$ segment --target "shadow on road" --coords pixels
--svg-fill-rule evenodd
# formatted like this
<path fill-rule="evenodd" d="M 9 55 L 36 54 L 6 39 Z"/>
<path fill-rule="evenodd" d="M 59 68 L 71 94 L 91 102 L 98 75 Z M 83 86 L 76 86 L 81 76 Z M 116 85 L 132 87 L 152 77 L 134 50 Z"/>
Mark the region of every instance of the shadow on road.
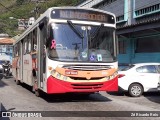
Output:
<path fill-rule="evenodd" d="M 46 101 L 50 103 L 54 102 L 55 104 L 55 102 L 59 103 L 64 102 L 109 102 L 112 100 L 105 97 L 98 93 L 91 94 L 89 95 L 82 94 L 72 93 L 61 94 L 55 95 L 48 95 L 43 93 L 42 98 Z"/>
<path fill-rule="evenodd" d="M 142 94 L 145 96 L 143 97 L 145 97 L 152 102 L 159 103 L 160 105 L 160 92 L 149 92 L 147 93 Z"/>
<path fill-rule="evenodd" d="M 6 86 L 7 86 L 9 85 L 5 83 L 5 81 L 4 83 L 2 79 L 0 79 L 0 88 Z"/>
<path fill-rule="evenodd" d="M 0 120 L 10 120 L 10 118 L 8 117 L 3 117 L 1 116 L 6 116 L 6 114 L 1 112 L 6 112 L 7 111 L 3 105 L 4 104 L 0 104 Z"/>
<path fill-rule="evenodd" d="M 110 95 L 117 96 L 128 96 L 130 95 L 126 92 L 106 92 Z"/>
<path fill-rule="evenodd" d="M 152 102 L 159 103 L 160 105 L 160 92 L 146 92 L 142 94 L 143 95 L 139 97 L 142 97 L 143 96 L 148 99 L 148 100 Z M 124 96 L 131 97 L 129 94 L 130 93 L 124 92 L 106 92 L 109 94 L 115 96 Z M 132 98 L 133 98 L 134 97 L 132 97 Z"/>
<path fill-rule="evenodd" d="M 41 92 L 41 98 L 45 100 L 46 101 L 51 103 L 51 102 L 55 103 L 55 102 L 59 103 L 64 102 L 110 102 L 111 100 L 105 97 L 98 93 L 88 95 L 86 94 L 71 93 L 59 94 L 49 94 L 49 95 L 43 92 Z M 32 92 L 32 87 L 29 86 L 25 84 L 21 84 L 21 86 L 25 88 L 31 92 Z"/>

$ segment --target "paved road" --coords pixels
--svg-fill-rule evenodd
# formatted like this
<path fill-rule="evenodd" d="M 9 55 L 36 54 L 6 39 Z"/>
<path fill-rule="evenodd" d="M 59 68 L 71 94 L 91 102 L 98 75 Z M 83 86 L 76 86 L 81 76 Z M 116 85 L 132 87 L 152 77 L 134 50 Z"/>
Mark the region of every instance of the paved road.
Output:
<path fill-rule="evenodd" d="M 138 117 L 113 117 L 115 116 L 123 115 L 128 112 L 121 112 L 120 111 L 160 111 L 160 95 L 159 93 L 145 94 L 142 96 L 138 98 L 133 98 L 128 96 L 122 95 L 112 94 L 114 93 L 107 94 L 106 92 L 102 92 L 90 95 L 89 97 L 80 96 L 75 94 L 59 95 L 44 95 L 41 97 L 37 97 L 30 91 L 30 87 L 29 87 L 25 85 L 16 85 L 13 78 L 8 78 L 10 79 L 4 79 L 0 80 L 0 101 L 2 104 L 1 109 L 3 110 L 18 111 L 119 111 L 119 112 L 111 112 L 105 113 L 111 115 L 112 117 L 106 117 L 108 118 L 102 117 L 85 117 L 85 119 L 90 120 L 97 120 L 101 119 L 108 120 L 126 120 L 130 119 L 137 120 L 137 119 L 148 120 L 153 119 L 153 120 L 157 119 L 158 120 L 160 117 Z M 72 115 L 76 115 L 81 116 L 81 113 L 83 116 L 83 112 L 75 113 L 66 113 L 70 116 L 68 117 L 63 117 L 67 114 L 60 112 L 62 113 L 60 113 L 62 117 L 51 117 L 53 118 L 48 117 L 42 118 L 25 118 L 28 120 L 41 120 L 45 119 L 54 120 L 65 120 L 74 119 L 79 120 L 83 119 L 84 120 L 84 117 L 71 117 Z M 132 113 L 128 113 L 132 115 L 136 114 L 142 115 L 146 115 L 148 114 L 143 114 L 140 112 L 130 112 Z M 5 120 L 18 120 L 23 118 L 5 118 L 7 119 L 2 118 Z M 97 114 L 103 114 L 101 113 L 96 112 L 98 113 L 93 113 L 94 115 Z M 159 112 L 159 116 L 160 116 L 160 112 Z M 151 112 L 154 113 L 156 112 Z"/>

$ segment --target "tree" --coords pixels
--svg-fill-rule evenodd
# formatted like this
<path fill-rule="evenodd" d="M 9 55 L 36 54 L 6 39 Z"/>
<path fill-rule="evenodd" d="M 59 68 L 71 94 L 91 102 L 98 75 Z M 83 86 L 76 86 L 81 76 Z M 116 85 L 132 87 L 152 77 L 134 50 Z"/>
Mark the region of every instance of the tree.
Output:
<path fill-rule="evenodd" d="M 16 0 L 17 5 L 22 5 L 25 1 L 26 0 Z"/>

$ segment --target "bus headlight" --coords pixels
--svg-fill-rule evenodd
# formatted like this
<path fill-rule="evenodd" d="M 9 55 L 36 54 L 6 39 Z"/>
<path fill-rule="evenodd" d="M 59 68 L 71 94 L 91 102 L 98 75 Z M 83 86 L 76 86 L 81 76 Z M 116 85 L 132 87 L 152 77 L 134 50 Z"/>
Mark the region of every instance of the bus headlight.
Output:
<path fill-rule="evenodd" d="M 116 77 L 118 74 L 117 70 L 113 75 L 113 77 Z"/>
<path fill-rule="evenodd" d="M 57 72 L 54 70 L 53 70 L 51 71 L 51 75 L 53 75 Z"/>
<path fill-rule="evenodd" d="M 60 78 L 61 76 L 61 74 L 57 73 L 56 78 Z"/>
<path fill-rule="evenodd" d="M 109 80 L 110 78 L 111 77 L 106 77 L 106 80 Z"/>
<path fill-rule="evenodd" d="M 111 79 L 115 78 L 118 74 L 117 70 L 114 74 L 113 72 L 113 75 L 110 76 L 110 80 Z"/>
<path fill-rule="evenodd" d="M 114 78 L 114 76 L 112 74 L 110 77 L 110 80 Z"/>
<path fill-rule="evenodd" d="M 67 81 L 67 77 L 65 76 L 63 76 L 63 80 L 66 81 Z"/>

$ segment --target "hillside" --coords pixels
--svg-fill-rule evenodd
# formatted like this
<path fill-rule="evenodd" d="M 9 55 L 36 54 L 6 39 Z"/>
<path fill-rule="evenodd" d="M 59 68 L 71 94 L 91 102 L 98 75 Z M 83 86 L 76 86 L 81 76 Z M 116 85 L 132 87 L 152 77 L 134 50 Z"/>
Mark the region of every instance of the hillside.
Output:
<path fill-rule="evenodd" d="M 33 2 L 31 2 L 35 0 L 0 0 L 0 14 L 1 12 L 0 19 L 0 33 L 6 33 L 10 35 L 10 36 L 14 36 L 21 33 L 23 31 L 18 31 L 17 28 L 17 20 L 13 19 L 9 19 L 9 17 L 13 17 L 17 19 L 28 19 L 30 17 L 37 17 L 44 12 L 47 8 L 51 7 L 64 6 L 73 6 L 79 2 L 81 0 L 43 0 L 46 2 L 38 2 L 40 3 Z M 35 7 L 36 9 L 37 7 L 37 13 L 36 11 Z"/>

